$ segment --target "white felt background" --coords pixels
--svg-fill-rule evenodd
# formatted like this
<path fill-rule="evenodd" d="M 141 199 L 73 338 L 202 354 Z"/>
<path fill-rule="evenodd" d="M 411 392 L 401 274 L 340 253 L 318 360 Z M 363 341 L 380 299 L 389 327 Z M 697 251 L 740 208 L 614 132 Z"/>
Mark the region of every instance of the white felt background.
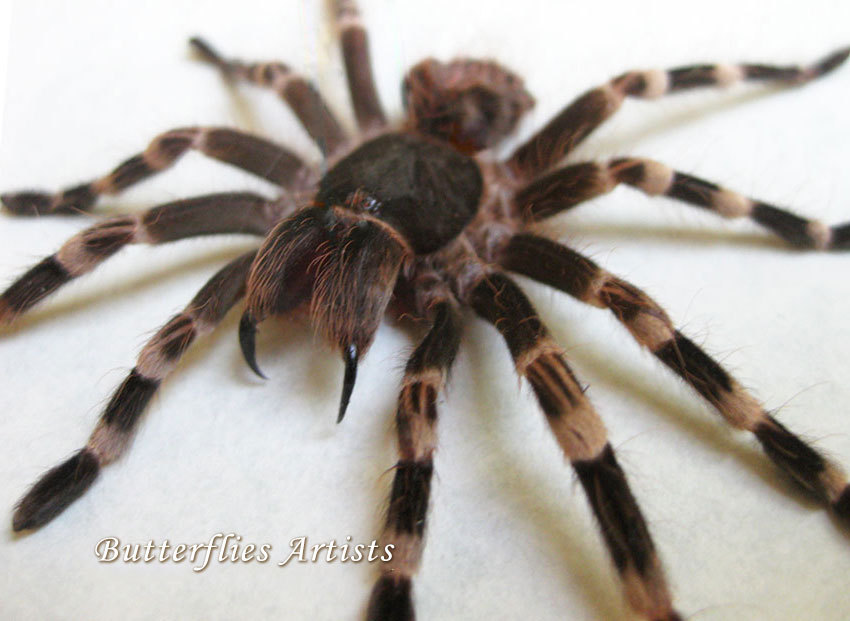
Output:
<path fill-rule="evenodd" d="M 79 501 L 42 531 L 19 539 L 0 527 L 0 617 L 7 619 L 360 619 L 376 568 L 361 564 L 216 564 L 198 575 L 188 563 L 98 564 L 92 550 L 100 538 L 198 543 L 223 530 L 274 547 L 273 562 L 283 555 L 289 538 L 371 540 L 378 532 L 395 454 L 391 423 L 399 378 L 411 342 L 400 328 L 386 324 L 364 363 L 346 422 L 334 425 L 342 363 L 302 325 L 264 324 L 258 349 L 269 382 L 257 381 L 239 358 L 233 313 L 214 337 L 196 344 L 151 406 L 131 451 Z M 0 52 L 8 54 L 0 159 L 0 188 L 58 188 L 99 175 L 142 148 L 157 132 L 182 125 L 225 124 L 264 133 L 317 160 L 317 153 L 275 97 L 248 87 L 229 92 L 216 72 L 190 59 L 185 40 L 197 32 L 242 58 L 284 59 L 314 78 L 347 125 L 352 125 L 334 33 L 320 5 L 268 1 L 21 1 L 0 12 Z M 649 521 L 681 610 L 692 619 L 844 619 L 850 614 L 848 537 L 820 507 L 796 491 L 763 457 L 752 439 L 729 431 L 712 412 L 630 339 L 608 314 L 525 282 L 536 305 L 586 381 Z M 526 385 L 520 388 L 496 331 L 471 317 L 448 394 L 441 402 L 440 440 L 427 549 L 414 592 L 422 619 L 628 619 L 616 580 L 579 487 L 565 466 Z M 726 223 L 687 207 L 620 189 L 555 222 L 556 233 L 655 295 L 687 333 L 719 358 L 787 424 L 850 465 L 850 355 L 847 350 L 850 256 L 792 252 L 746 223 Z M 363 2 L 382 98 L 399 115 L 399 84 L 404 68 L 426 55 L 495 57 L 524 75 L 539 104 L 521 132 L 526 136 L 577 93 L 625 69 L 715 60 L 806 61 L 850 42 L 850 5 L 842 1 L 604 2 Z M 0 339 L 0 520 L 41 473 L 83 444 L 107 397 L 127 372 L 147 335 L 184 304 L 225 258 L 250 246 L 250 238 L 191 240 L 159 248 L 128 248 L 90 276 L 69 286 Z M 652 103 L 630 102 L 575 157 L 641 154 L 832 223 L 850 218 L 850 66 L 802 90 L 701 92 Z M 196 193 L 244 187 L 271 194 L 272 187 L 191 154 L 172 171 L 102 204 L 103 211 L 132 210 Z M 5 283 L 91 221 L 84 219 L 19 219 L 0 214 L 0 280 Z"/>

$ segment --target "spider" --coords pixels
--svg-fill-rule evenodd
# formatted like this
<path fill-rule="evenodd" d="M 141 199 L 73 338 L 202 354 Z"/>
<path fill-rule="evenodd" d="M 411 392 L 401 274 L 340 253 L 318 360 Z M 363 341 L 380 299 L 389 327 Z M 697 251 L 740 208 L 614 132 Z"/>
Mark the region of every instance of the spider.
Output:
<path fill-rule="evenodd" d="M 363 210 L 368 212 L 373 204 L 370 199 L 372 197 L 359 195 L 355 192 L 351 200 L 359 206 Z M 247 321 L 243 323 L 243 343 L 248 350 L 250 359 L 250 342 L 247 338 L 250 334 L 251 322 Z M 463 141 L 467 137 L 464 133 L 461 140 L 456 140 L 464 151 L 470 150 L 470 145 Z M 332 166 L 341 159 L 345 157 L 341 155 L 334 156 L 331 152 L 328 156 Z M 415 302 L 412 309 L 408 303 L 408 312 L 416 313 Z M 403 291 L 398 291 L 398 297 L 402 300 L 405 296 Z M 348 381 L 346 385 L 350 386 L 352 382 Z M 353 368 L 353 365 L 349 364 L 349 368 Z M 353 357 L 354 356 L 349 356 L 349 360 Z"/>

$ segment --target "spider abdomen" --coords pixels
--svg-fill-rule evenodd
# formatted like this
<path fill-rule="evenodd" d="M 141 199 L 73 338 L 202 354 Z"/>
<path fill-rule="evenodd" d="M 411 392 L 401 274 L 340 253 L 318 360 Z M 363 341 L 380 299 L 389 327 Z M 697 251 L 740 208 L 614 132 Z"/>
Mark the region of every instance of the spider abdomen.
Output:
<path fill-rule="evenodd" d="M 402 234 L 417 254 L 433 253 L 456 237 L 477 213 L 483 186 L 481 173 L 475 161 L 446 144 L 411 134 L 389 133 L 367 142 L 338 162 L 321 180 L 316 198 L 316 203 L 327 206 L 338 205 L 357 211 L 364 211 L 388 223 Z"/>

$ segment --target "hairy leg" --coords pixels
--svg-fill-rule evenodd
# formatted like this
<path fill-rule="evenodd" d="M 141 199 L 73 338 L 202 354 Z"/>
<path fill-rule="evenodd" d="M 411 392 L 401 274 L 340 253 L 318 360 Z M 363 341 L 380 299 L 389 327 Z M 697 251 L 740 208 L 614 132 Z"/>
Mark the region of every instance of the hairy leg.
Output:
<path fill-rule="evenodd" d="M 753 64 L 726 65 L 722 64 L 694 65 L 665 70 L 631 71 L 614 78 L 606 84 L 586 92 L 556 115 L 547 125 L 514 151 L 507 162 L 520 178 L 532 179 L 558 163 L 594 130 L 617 111 L 626 97 L 652 99 L 694 88 L 710 86 L 725 86 L 741 81 L 774 82 L 792 85 L 799 85 L 817 78 L 833 70 L 846 60 L 850 52 L 850 48 L 843 48 L 806 67 Z"/>
<path fill-rule="evenodd" d="M 358 126 L 362 132 L 368 134 L 380 129 L 386 125 L 386 117 L 375 87 L 369 50 L 368 34 L 360 18 L 360 13 L 354 0 L 336 0 L 336 17 L 340 33 L 348 85 Z"/>
<path fill-rule="evenodd" d="M 187 199 L 165 204 L 138 214 L 110 218 L 82 231 L 67 241 L 56 253 L 45 258 L 13 282 L 0 296 L 0 324 L 9 323 L 70 281 L 88 272 L 128 244 L 142 243 L 157 244 L 196 236 L 225 233 L 249 233 L 264 236 L 280 217 L 280 205 L 257 195 L 246 193 L 222 193 Z"/>
<path fill-rule="evenodd" d="M 563 291 L 589 304 L 610 310 L 640 344 L 650 351 L 712 405 L 732 427 L 753 433 L 771 459 L 804 487 L 819 497 L 843 519 L 850 522 L 850 486 L 841 467 L 821 454 L 783 426 L 717 362 L 675 328 L 663 309 L 645 293 L 633 285 L 605 271 L 588 258 L 556 242 L 530 234 L 522 234 L 514 237 L 503 253 L 500 263 L 507 269 L 527 276 Z"/>
<path fill-rule="evenodd" d="M 392 560 L 382 564 L 380 577 L 374 587 L 370 599 L 367 616 L 370 621 L 382 621 L 388 619 L 414 619 L 414 611 L 411 593 L 413 576 L 418 568 L 424 546 L 424 536 L 433 470 L 433 454 L 436 447 L 437 397 L 443 387 L 458 349 L 461 330 L 460 317 L 453 301 L 440 298 L 431 308 L 433 323 L 427 335 L 414 352 L 407 364 L 396 416 L 398 438 L 399 460 L 396 464 L 386 523 L 381 540 L 395 546 Z"/>
<path fill-rule="evenodd" d="M 583 162 L 557 169 L 539 178 L 516 193 L 515 202 L 527 221 L 541 220 L 574 207 L 586 201 L 609 192 L 622 183 L 634 187 L 651 196 L 665 196 L 706 209 L 724 218 L 748 218 L 766 228 L 790 244 L 798 247 L 825 250 L 841 250 L 850 248 L 850 224 L 846 223 L 830 227 L 818 221 L 804 218 L 786 210 L 756 199 L 752 199 L 708 181 L 677 171 L 659 162 L 640 158 L 619 158 L 606 163 Z"/>
<path fill-rule="evenodd" d="M 19 531 L 39 528 L 58 515 L 89 488 L 98 476 L 101 468 L 117 459 L 127 447 L 141 415 L 160 384 L 174 368 L 182 355 L 195 338 L 212 331 L 230 309 L 244 294 L 244 285 L 250 265 L 255 255 L 253 250 L 231 262 L 208 281 L 184 310 L 165 324 L 144 347 L 135 366 L 113 395 L 101 416 L 85 447 L 64 462 L 45 473 L 20 501 L 13 516 L 13 530 Z"/>
<path fill-rule="evenodd" d="M 604 539 L 624 586 L 625 595 L 631 607 L 644 618 L 656 621 L 681 619 L 674 609 L 664 573 L 647 526 L 608 440 L 604 425 L 588 399 L 583 388 L 567 364 L 562 350 L 552 341 L 530 302 L 514 282 L 502 273 L 490 273 L 470 293 L 470 302 L 476 312 L 495 326 L 505 339 L 519 373 L 530 382 L 555 437 L 577 474 L 599 524 Z"/>
<path fill-rule="evenodd" d="M 190 127 L 171 130 L 155 137 L 145 151 L 126 160 L 104 177 L 53 194 L 35 191 L 14 192 L 0 195 L 0 199 L 9 211 L 18 215 L 66 214 L 89 211 L 101 195 L 116 195 L 131 186 L 169 167 L 189 150 L 196 150 L 214 159 L 235 166 L 280 186 L 297 191 L 310 187 L 315 180 L 315 173 L 297 155 L 282 147 L 257 136 L 226 128 Z"/>
<path fill-rule="evenodd" d="M 289 106 L 298 118 L 304 128 L 326 156 L 331 157 L 342 149 L 348 141 L 348 137 L 316 88 L 302 76 L 292 71 L 290 67 L 280 62 L 248 63 L 223 57 L 203 39 L 196 37 L 189 42 L 204 60 L 215 65 L 226 78 L 243 80 L 264 87 L 273 89 Z"/>

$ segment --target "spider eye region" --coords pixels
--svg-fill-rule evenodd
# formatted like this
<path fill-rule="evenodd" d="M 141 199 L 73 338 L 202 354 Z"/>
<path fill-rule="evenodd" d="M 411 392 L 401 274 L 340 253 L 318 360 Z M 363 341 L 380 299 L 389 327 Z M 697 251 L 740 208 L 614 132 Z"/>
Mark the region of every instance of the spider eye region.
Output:
<path fill-rule="evenodd" d="M 476 214 L 482 192 L 482 177 L 478 166 L 472 158 L 439 141 L 408 134 L 394 133 L 384 135 L 367 142 L 337 163 L 322 179 L 316 197 L 316 204 L 327 206 L 340 206 L 376 217 L 389 224 L 403 236 L 416 254 L 427 254 L 438 250 L 457 236 Z"/>
<path fill-rule="evenodd" d="M 402 96 L 405 109 L 411 123 L 421 132 L 446 140 L 465 153 L 473 153 L 494 147 L 514 131 L 520 118 L 534 105 L 534 100 L 525 89 L 520 77 L 495 62 L 462 58 L 446 63 L 429 58 L 414 66 L 406 76 L 402 88 Z"/>

